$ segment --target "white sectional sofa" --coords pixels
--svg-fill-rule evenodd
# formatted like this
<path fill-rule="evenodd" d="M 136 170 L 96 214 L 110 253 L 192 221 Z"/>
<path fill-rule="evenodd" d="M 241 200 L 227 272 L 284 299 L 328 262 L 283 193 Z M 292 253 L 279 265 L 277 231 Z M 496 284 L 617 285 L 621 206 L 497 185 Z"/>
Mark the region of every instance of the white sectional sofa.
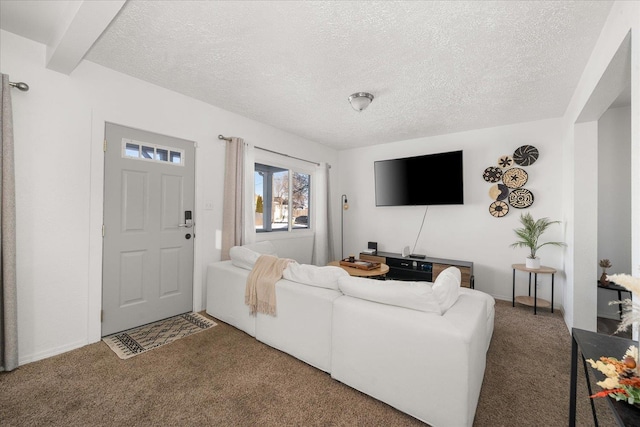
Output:
<path fill-rule="evenodd" d="M 285 352 L 315 367 L 331 374 L 332 378 L 363 392 L 433 426 L 472 426 L 485 370 L 486 354 L 492 337 L 494 320 L 494 299 L 480 291 L 437 284 L 384 281 L 351 277 L 339 267 L 319 267 L 294 264 L 285 270 L 284 278 L 276 283 L 277 313 L 276 317 L 260 313 L 252 317 L 244 301 L 245 285 L 252 264 L 262 252 L 273 254 L 273 247 L 264 243 L 231 250 L 232 261 L 214 262 L 207 267 L 207 314 L 234 326 L 268 345 Z"/>

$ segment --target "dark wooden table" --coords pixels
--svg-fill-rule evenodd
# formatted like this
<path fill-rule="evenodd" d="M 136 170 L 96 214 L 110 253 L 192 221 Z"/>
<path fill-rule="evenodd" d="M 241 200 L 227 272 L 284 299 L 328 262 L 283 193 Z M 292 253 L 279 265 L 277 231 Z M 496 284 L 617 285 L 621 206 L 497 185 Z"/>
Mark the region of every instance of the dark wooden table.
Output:
<path fill-rule="evenodd" d="M 598 280 L 597 284 L 598 288 L 605 289 L 613 291 L 617 291 L 618 297 L 618 301 L 622 301 L 622 292 L 628 292 L 632 299 L 632 292 L 625 288 L 613 282 L 609 282 L 608 285 L 602 285 Z M 622 316 L 623 307 L 621 302 L 619 305 L 619 314 L 621 320 Z"/>
<path fill-rule="evenodd" d="M 572 328 L 572 337 L 571 373 L 570 392 L 569 426 L 574 427 L 576 418 L 576 402 L 578 349 L 581 353 L 589 395 L 593 394 L 589 378 L 589 372 L 593 372 L 598 380 L 605 379 L 601 373 L 587 364 L 586 359 L 598 360 L 602 356 L 610 356 L 620 360 L 631 345 L 637 345 L 638 343 L 629 339 L 606 335 L 580 329 Z M 640 426 L 640 409 L 634 407 L 626 402 L 616 401 L 612 398 L 604 397 L 616 421 L 619 426 Z M 590 402 L 595 425 L 598 426 L 596 409 L 592 398 Z"/>

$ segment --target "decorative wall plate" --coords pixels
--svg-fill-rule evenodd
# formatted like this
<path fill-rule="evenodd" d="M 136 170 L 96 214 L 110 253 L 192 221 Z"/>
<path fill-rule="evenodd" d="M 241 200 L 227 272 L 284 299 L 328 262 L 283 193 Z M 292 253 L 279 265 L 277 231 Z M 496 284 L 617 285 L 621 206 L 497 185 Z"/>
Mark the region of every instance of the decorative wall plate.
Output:
<path fill-rule="evenodd" d="M 523 188 L 519 188 L 512 191 L 509 195 L 509 204 L 514 207 L 519 209 L 526 208 L 532 205 L 534 201 L 533 193 L 529 190 Z"/>
<path fill-rule="evenodd" d="M 509 189 L 506 185 L 499 183 L 492 186 L 491 187 L 489 191 L 489 196 L 494 200 L 504 200 L 509 194 Z"/>
<path fill-rule="evenodd" d="M 503 172 L 501 168 L 490 166 L 492 167 L 487 167 L 484 171 L 483 175 L 483 179 L 488 182 L 493 183 L 500 181 L 502 177 Z"/>
<path fill-rule="evenodd" d="M 504 169 L 504 168 L 508 168 L 512 166 L 514 162 L 513 158 L 512 157 L 508 155 L 503 155 L 505 156 L 500 156 L 498 160 L 498 166 Z"/>
<path fill-rule="evenodd" d="M 494 201 L 489 207 L 489 211 L 492 216 L 499 218 L 505 216 L 509 211 L 509 205 L 502 201 Z"/>
<path fill-rule="evenodd" d="M 536 147 L 529 145 L 523 145 L 515 150 L 513 155 L 513 159 L 515 163 L 521 166 L 529 166 L 533 164 L 539 158 L 539 153 Z"/>
<path fill-rule="evenodd" d="M 502 180 L 505 185 L 510 188 L 519 188 L 523 186 L 528 181 L 528 176 L 527 172 L 520 168 L 511 168 L 503 173 Z"/>

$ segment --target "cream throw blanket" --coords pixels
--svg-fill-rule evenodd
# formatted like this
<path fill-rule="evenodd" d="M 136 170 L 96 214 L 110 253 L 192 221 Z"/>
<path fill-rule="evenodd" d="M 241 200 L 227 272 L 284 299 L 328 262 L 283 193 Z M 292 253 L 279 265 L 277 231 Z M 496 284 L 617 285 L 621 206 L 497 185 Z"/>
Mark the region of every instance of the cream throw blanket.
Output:
<path fill-rule="evenodd" d="M 249 305 L 251 315 L 255 315 L 258 312 L 276 316 L 276 302 L 275 283 L 282 278 L 282 274 L 284 270 L 293 259 L 279 258 L 269 255 L 261 255 L 257 260 L 247 279 L 245 293 L 245 304 Z"/>

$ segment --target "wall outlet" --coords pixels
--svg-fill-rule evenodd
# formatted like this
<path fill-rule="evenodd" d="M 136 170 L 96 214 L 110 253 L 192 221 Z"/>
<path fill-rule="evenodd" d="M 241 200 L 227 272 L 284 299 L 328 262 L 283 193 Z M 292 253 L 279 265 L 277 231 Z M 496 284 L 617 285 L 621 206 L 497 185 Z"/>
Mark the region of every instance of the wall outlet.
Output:
<path fill-rule="evenodd" d="M 214 205 L 213 201 L 206 201 L 204 205 L 204 210 L 212 210 L 214 209 Z"/>

